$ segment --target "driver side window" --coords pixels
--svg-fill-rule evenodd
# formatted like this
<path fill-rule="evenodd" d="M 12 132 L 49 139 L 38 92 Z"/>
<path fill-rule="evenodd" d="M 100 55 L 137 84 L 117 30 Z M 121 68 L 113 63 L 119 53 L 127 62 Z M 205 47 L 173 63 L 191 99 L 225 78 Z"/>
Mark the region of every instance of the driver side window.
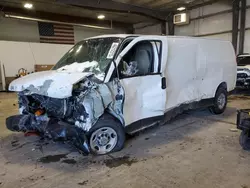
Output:
<path fill-rule="evenodd" d="M 121 78 L 125 78 L 139 76 L 147 75 L 155 73 L 155 64 L 158 64 L 159 60 L 160 50 L 160 46 L 159 42 L 141 41 L 134 45 L 123 57 L 120 63 L 119 62 L 118 70 L 120 77 Z"/>

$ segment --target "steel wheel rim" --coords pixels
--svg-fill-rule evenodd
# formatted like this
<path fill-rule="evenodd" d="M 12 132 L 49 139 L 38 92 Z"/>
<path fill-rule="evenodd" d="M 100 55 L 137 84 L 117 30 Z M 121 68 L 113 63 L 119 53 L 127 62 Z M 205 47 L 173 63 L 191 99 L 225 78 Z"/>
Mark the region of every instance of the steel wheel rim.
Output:
<path fill-rule="evenodd" d="M 226 103 L 226 96 L 222 93 L 221 93 L 218 98 L 217 101 L 219 109 L 223 109 Z"/>
<path fill-rule="evenodd" d="M 113 150 L 117 143 L 117 135 L 116 131 L 112 128 L 108 127 L 98 128 L 95 132 L 92 133 L 90 140 L 90 146 L 92 151 L 97 154 L 105 154 Z"/>

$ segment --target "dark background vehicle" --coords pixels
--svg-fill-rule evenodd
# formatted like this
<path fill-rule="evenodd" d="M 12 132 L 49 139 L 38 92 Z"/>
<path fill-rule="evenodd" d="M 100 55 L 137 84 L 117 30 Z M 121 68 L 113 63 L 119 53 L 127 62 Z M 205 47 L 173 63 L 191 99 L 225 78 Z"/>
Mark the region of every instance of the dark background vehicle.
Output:
<path fill-rule="evenodd" d="M 242 54 L 237 56 L 237 66 L 238 64 L 237 71 L 237 78 L 236 87 L 239 89 L 249 89 L 250 85 L 250 54 Z"/>

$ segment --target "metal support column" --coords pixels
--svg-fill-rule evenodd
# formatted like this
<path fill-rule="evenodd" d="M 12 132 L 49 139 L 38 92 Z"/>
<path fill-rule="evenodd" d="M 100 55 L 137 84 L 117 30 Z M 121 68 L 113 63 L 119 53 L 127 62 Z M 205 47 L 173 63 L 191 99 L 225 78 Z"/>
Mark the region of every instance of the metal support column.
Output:
<path fill-rule="evenodd" d="M 241 13 L 240 26 L 239 41 L 239 54 L 243 54 L 244 52 L 244 48 L 245 34 L 245 30 L 246 14 L 246 0 L 241 0 Z"/>
<path fill-rule="evenodd" d="M 236 52 L 237 52 L 237 48 L 238 36 L 238 32 L 239 16 L 239 0 L 234 0 L 233 2 L 233 6 L 232 21 L 232 43 Z"/>
<path fill-rule="evenodd" d="M 173 13 L 171 13 L 168 20 L 168 34 L 170 35 L 174 35 L 175 33 L 175 26 L 173 22 Z"/>
<path fill-rule="evenodd" d="M 163 21 L 161 23 L 161 33 L 162 35 L 166 35 L 167 34 L 166 27 L 166 23 L 167 22 Z"/>

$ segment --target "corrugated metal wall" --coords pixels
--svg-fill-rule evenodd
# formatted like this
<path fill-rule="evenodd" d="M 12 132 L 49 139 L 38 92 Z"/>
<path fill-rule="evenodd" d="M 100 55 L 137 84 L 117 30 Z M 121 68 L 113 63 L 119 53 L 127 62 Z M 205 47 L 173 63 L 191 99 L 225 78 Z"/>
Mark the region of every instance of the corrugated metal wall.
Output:
<path fill-rule="evenodd" d="M 134 24 L 134 33 L 137 34 L 157 35 L 161 35 L 161 24 L 157 23 L 145 23 L 147 22 L 143 23 Z"/>
<path fill-rule="evenodd" d="M 232 3 L 228 1 L 229 2 L 218 2 L 211 5 L 204 6 L 190 11 L 190 15 L 191 21 L 189 25 L 175 26 L 175 35 L 188 36 L 193 36 L 209 38 L 219 39 L 232 41 Z M 135 33 L 142 34 L 161 34 L 161 24 L 156 24 L 147 26 L 143 26 L 143 24 L 137 24 L 133 27 L 135 28 Z M 245 53 L 250 53 L 250 0 L 247 0 L 246 23 L 244 50 Z"/>
<path fill-rule="evenodd" d="M 210 38 L 230 39 L 231 41 L 232 35 L 231 37 L 232 23 L 232 11 L 231 13 L 232 8 L 230 4 L 223 3 L 219 2 L 220 3 L 216 3 L 195 9 L 190 11 L 190 15 L 191 21 L 189 25 L 180 26 L 176 26 L 175 29 L 175 35 L 201 36 L 207 36 Z"/>
<path fill-rule="evenodd" d="M 232 8 L 231 4 L 227 4 L 222 2 L 218 2 L 211 5 L 209 5 L 192 10 L 190 12 L 191 21 L 189 25 L 181 26 L 175 26 L 175 35 L 194 36 L 200 36 L 208 38 L 212 38 L 232 41 Z M 246 23 L 245 39 L 244 50 L 245 53 L 250 53 L 250 0 L 247 0 Z"/>

